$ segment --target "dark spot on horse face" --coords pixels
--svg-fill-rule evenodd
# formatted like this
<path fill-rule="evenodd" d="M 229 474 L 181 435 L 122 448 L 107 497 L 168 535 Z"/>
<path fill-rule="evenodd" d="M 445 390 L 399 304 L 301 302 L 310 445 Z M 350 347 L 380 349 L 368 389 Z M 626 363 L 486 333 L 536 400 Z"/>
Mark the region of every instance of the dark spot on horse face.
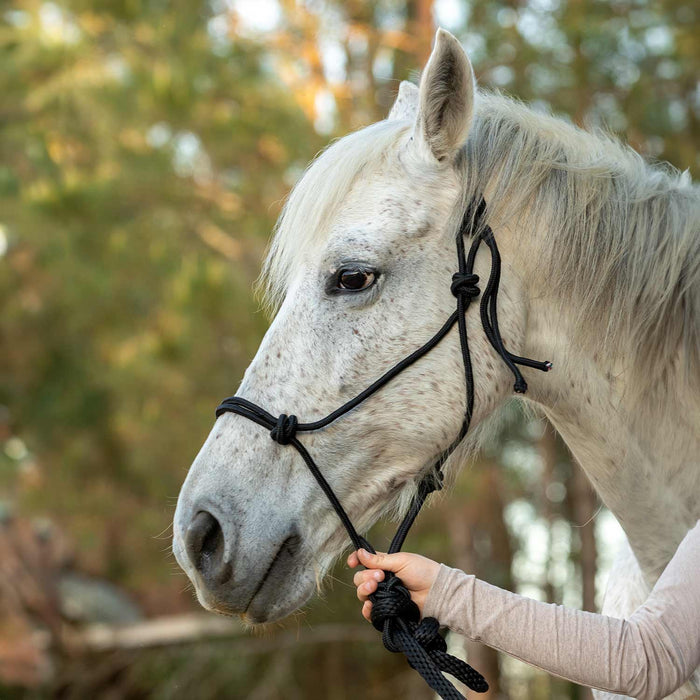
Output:
<path fill-rule="evenodd" d="M 215 436 L 215 440 L 217 440 L 221 437 L 222 433 L 220 432 Z"/>
<path fill-rule="evenodd" d="M 359 335 L 359 331 L 357 329 L 353 328 L 352 330 L 353 334 L 358 335 Z"/>
<path fill-rule="evenodd" d="M 420 225 L 416 231 L 415 235 L 418 237 L 422 237 L 427 235 L 431 230 L 432 226 L 430 221 L 426 221 Z"/>

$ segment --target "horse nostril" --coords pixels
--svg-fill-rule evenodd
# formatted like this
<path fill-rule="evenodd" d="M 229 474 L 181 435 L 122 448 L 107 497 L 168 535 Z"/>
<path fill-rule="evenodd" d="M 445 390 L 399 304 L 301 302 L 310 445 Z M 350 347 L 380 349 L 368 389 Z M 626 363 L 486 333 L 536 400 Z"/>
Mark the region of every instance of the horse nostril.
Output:
<path fill-rule="evenodd" d="M 232 570 L 231 563 L 225 559 L 225 538 L 221 527 L 217 519 L 210 513 L 206 511 L 199 511 L 193 519 L 186 533 L 186 549 L 192 563 L 208 584 L 223 584 L 231 578 Z"/>

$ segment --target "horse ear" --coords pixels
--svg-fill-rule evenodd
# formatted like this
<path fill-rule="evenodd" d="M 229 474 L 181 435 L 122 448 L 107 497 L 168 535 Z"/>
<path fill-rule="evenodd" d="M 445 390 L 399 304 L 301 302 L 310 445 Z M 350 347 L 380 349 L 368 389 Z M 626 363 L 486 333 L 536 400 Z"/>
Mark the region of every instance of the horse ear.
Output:
<path fill-rule="evenodd" d="M 400 84 L 398 94 L 386 120 L 404 120 L 415 121 L 418 113 L 419 95 L 418 87 L 409 81 L 402 81 Z"/>
<path fill-rule="evenodd" d="M 416 128 L 418 137 L 438 161 L 451 160 L 466 139 L 472 121 L 476 89 L 473 70 L 470 62 L 460 43 L 452 34 L 441 28 L 436 33 L 434 47 L 421 79 L 419 94 L 419 112 Z"/>

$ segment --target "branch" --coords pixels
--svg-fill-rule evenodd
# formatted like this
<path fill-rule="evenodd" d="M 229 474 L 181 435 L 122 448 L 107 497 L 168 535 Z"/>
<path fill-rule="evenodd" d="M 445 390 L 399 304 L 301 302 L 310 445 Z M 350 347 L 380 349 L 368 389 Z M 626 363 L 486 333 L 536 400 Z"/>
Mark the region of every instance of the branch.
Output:
<path fill-rule="evenodd" d="M 298 646 L 344 642 L 376 643 L 380 638 L 369 625 L 327 624 L 302 631 L 297 629 L 278 632 L 265 637 L 257 636 L 236 619 L 227 618 L 201 613 L 193 613 L 159 618 L 121 626 L 112 626 L 97 624 L 89 626 L 67 639 L 67 646 L 75 652 L 103 652 L 164 647 L 220 639 L 232 640 L 242 638 L 234 642 L 238 652 L 248 654 L 259 654 L 282 649 L 291 649 Z"/>
<path fill-rule="evenodd" d="M 93 624 L 74 634 L 67 641 L 70 648 L 78 651 L 101 652 L 156 647 L 190 643 L 212 638 L 241 636 L 244 632 L 244 626 L 236 620 L 202 613 L 195 613 L 162 617 L 126 625 L 112 626 L 101 624 Z"/>

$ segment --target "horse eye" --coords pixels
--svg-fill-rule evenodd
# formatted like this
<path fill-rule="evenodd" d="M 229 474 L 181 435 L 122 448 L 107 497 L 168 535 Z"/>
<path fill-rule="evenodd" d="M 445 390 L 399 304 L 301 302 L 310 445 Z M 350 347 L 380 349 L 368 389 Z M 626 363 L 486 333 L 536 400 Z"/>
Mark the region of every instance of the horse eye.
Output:
<path fill-rule="evenodd" d="M 339 270 L 337 277 L 337 288 L 342 290 L 351 291 L 361 291 L 370 287 L 374 282 L 376 278 L 375 273 L 361 268 L 346 268 Z"/>

